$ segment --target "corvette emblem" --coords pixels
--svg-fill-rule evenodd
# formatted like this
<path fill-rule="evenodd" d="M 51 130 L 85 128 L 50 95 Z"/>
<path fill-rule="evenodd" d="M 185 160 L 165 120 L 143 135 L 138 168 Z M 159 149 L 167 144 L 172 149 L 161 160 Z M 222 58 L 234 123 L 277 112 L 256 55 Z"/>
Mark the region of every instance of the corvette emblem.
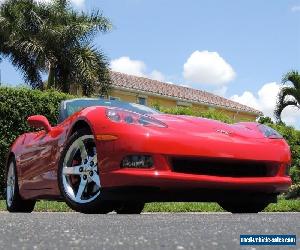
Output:
<path fill-rule="evenodd" d="M 221 133 L 227 135 L 232 134 L 229 132 L 221 129 L 217 129 L 219 130 L 216 130 L 216 132 Z"/>

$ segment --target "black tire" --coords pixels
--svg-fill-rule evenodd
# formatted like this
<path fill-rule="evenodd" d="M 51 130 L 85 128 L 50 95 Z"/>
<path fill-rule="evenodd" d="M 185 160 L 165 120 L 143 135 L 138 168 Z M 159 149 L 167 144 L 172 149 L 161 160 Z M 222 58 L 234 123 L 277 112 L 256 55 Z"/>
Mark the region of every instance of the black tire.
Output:
<path fill-rule="evenodd" d="M 14 181 L 12 185 L 13 187 L 14 185 L 14 190 L 12 194 L 11 193 L 11 198 L 9 202 L 8 200 L 8 196 L 6 192 L 6 205 L 8 211 L 14 213 L 30 213 L 33 211 L 36 201 L 34 200 L 25 200 L 20 196 L 18 182 L 18 176 L 17 171 L 15 158 L 11 157 L 8 162 L 8 164 L 6 170 L 6 185 L 7 185 L 8 176 L 8 175 L 10 167 L 11 165 L 14 172 Z M 8 187 L 9 186 L 6 186 L 6 191 L 7 191 Z"/>
<path fill-rule="evenodd" d="M 123 202 L 118 205 L 118 206 L 115 210 L 117 214 L 139 214 L 143 211 L 144 207 L 145 204 L 141 202 Z"/>
<path fill-rule="evenodd" d="M 83 136 L 90 135 L 92 135 L 90 131 L 87 129 L 82 129 L 77 131 L 72 135 L 70 136 L 62 153 L 59 164 L 58 169 L 58 181 L 60 192 L 68 206 L 72 209 L 78 212 L 89 214 L 105 214 L 110 212 L 113 211 L 113 203 L 109 201 L 105 201 L 101 199 L 101 187 L 100 190 L 100 194 L 93 200 L 89 202 L 85 203 L 79 203 L 71 199 L 66 192 L 63 183 L 63 172 L 62 174 L 63 168 L 64 160 L 68 151 L 68 150 L 74 142 L 78 139 Z"/>
<path fill-rule="evenodd" d="M 246 202 L 240 203 L 236 202 L 220 202 L 219 205 L 225 210 L 232 213 L 257 213 L 262 211 L 270 204 L 267 202 Z"/>

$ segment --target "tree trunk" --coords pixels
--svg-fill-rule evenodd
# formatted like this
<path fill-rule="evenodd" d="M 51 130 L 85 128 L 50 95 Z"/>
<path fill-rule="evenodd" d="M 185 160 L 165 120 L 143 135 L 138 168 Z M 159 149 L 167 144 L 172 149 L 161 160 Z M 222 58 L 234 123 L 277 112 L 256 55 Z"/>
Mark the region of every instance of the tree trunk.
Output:
<path fill-rule="evenodd" d="M 48 88 L 53 88 L 57 87 L 55 85 L 55 71 L 54 67 L 50 64 L 49 68 L 48 81 Z"/>

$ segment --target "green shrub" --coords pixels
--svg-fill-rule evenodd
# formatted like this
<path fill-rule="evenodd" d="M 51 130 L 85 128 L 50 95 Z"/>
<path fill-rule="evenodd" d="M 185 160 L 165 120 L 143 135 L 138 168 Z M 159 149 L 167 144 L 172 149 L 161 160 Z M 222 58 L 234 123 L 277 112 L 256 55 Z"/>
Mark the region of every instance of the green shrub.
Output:
<path fill-rule="evenodd" d="M 73 96 L 50 90 L 45 92 L 23 88 L 16 88 L 0 87 L 0 191 L 0 196 L 4 188 L 4 182 L 5 178 L 4 174 L 6 159 L 9 147 L 14 140 L 21 134 L 27 131 L 32 131 L 32 128 L 29 127 L 26 122 L 27 117 L 38 114 L 45 115 L 49 120 L 52 125 L 57 123 L 58 115 L 59 105 L 62 100 L 71 99 Z"/>
<path fill-rule="evenodd" d="M 187 115 L 201 117 L 205 118 L 218 120 L 227 123 L 233 123 L 234 121 L 233 119 L 228 116 L 228 115 L 221 111 L 212 109 L 213 110 L 202 111 L 188 107 L 175 107 L 169 108 L 161 107 L 157 104 L 153 106 L 153 107 L 164 113 L 179 115 Z"/>

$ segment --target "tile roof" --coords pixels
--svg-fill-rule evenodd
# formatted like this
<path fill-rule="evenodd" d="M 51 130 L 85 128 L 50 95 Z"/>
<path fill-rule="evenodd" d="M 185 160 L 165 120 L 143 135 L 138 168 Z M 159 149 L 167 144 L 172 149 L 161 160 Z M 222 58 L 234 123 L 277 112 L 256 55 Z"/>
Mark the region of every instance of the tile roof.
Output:
<path fill-rule="evenodd" d="M 144 92 L 155 95 L 159 95 L 179 99 L 182 101 L 191 102 L 197 102 L 203 104 L 220 107 L 232 110 L 245 112 L 252 113 L 261 116 L 262 112 L 247 106 L 219 96 L 213 94 L 205 91 L 163 82 L 142 77 L 135 76 L 113 71 L 111 71 L 111 75 L 112 85 L 115 88 L 122 88 L 134 91 L 139 91 Z"/>

